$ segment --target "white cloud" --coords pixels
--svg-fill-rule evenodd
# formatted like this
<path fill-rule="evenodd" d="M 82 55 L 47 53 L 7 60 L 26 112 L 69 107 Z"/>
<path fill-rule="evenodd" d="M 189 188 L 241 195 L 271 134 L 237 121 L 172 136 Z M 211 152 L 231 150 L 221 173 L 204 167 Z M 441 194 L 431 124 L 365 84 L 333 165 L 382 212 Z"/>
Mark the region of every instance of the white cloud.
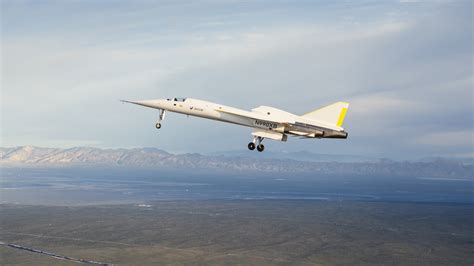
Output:
<path fill-rule="evenodd" d="M 463 130 L 461 131 L 448 131 L 434 132 L 425 134 L 418 138 L 416 142 L 418 144 L 422 144 L 430 146 L 443 147 L 461 147 L 469 149 L 470 147 L 471 151 L 474 147 L 474 130 Z"/>
<path fill-rule="evenodd" d="M 389 116 L 397 116 L 408 113 L 415 114 L 421 111 L 426 109 L 423 103 L 417 102 L 414 100 L 409 100 L 392 97 L 386 95 L 380 94 L 371 94 L 373 95 L 368 95 L 354 98 L 351 102 L 352 107 L 350 112 L 355 116 L 363 116 L 368 118 L 379 117 L 383 118 Z"/>
<path fill-rule="evenodd" d="M 49 139 L 94 140 L 98 146 L 148 146 L 159 145 L 168 150 L 205 151 L 218 145 L 227 149 L 241 148 L 242 144 L 233 141 L 246 141 L 248 130 L 227 126 L 219 126 L 219 133 L 215 132 L 214 124 L 172 115 L 157 138 L 155 130 L 147 130 L 157 115 L 151 111 L 117 105 L 119 98 L 151 98 L 175 96 L 188 96 L 207 99 L 247 109 L 262 104 L 275 106 L 296 113 L 302 113 L 333 101 L 347 100 L 352 102 L 345 124 L 352 138 L 345 144 L 331 142 L 328 146 L 346 149 L 350 153 L 358 153 L 361 149 L 402 154 L 411 152 L 417 136 L 405 132 L 424 132 L 440 126 L 462 131 L 473 127 L 456 121 L 460 118 L 472 117 L 472 50 L 466 50 L 473 40 L 466 33 L 472 32 L 442 6 L 422 10 L 429 15 L 419 16 L 419 9 L 398 11 L 375 7 L 368 18 L 366 11 L 347 9 L 347 4 L 337 4 L 336 17 L 320 21 L 307 14 L 291 14 L 285 9 L 263 13 L 253 10 L 235 12 L 230 8 L 218 17 L 195 5 L 186 6 L 172 5 L 170 13 L 157 17 L 158 8 L 144 10 L 138 5 L 132 10 L 108 11 L 106 18 L 99 10 L 81 13 L 80 20 L 64 18 L 57 22 L 69 21 L 64 24 L 38 20 L 36 11 L 30 10 L 28 14 L 40 22 L 22 25 L 24 34 L 8 33 L 2 39 L 2 108 L 3 113 L 2 137 L 7 145 L 30 140 L 36 145 L 49 145 Z M 419 154 L 440 150 L 438 145 L 425 143 Z M 307 143 L 293 142 L 284 149 L 306 149 Z M 395 151 L 382 140 L 388 136 L 397 138 L 391 138 Z M 351 21 L 335 19 L 351 14 Z M 198 130 L 200 134 L 189 133 L 188 128 Z M 180 13 L 190 7 L 191 13 Z"/>

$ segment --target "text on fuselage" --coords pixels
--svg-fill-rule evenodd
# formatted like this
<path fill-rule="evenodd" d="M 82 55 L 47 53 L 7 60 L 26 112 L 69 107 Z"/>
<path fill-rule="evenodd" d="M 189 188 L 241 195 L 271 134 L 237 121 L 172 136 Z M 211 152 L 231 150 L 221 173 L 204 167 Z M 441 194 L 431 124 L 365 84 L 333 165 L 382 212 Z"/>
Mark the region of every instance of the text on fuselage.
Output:
<path fill-rule="evenodd" d="M 194 107 L 190 107 L 190 110 L 201 111 L 201 112 L 204 111 L 202 108 Z"/>
<path fill-rule="evenodd" d="M 255 120 L 254 124 L 257 126 L 269 128 L 277 128 L 278 126 L 278 124 L 273 122 L 266 121 L 260 120 Z"/>

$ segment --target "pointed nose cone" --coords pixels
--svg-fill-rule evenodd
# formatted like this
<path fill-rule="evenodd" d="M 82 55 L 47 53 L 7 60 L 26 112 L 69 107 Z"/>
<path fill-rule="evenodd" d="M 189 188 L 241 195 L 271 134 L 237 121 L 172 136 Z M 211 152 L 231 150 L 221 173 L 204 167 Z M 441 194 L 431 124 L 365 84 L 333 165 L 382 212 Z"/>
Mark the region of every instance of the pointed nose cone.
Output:
<path fill-rule="evenodd" d="M 130 103 L 147 107 L 160 109 L 163 108 L 162 104 L 162 100 L 144 100 L 136 101 L 120 100 L 123 102 Z"/>

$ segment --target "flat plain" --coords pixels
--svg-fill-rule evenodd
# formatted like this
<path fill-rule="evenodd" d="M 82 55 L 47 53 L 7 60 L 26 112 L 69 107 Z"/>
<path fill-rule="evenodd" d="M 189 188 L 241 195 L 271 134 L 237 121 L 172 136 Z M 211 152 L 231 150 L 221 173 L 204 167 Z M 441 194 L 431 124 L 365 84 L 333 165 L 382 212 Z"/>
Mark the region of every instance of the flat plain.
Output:
<path fill-rule="evenodd" d="M 159 201 L 137 204 L 79 206 L 37 206 L 1 204 L 1 241 L 21 245 L 76 258 L 98 261 L 118 265 L 230 265 L 346 265 L 350 264 L 393 265 L 474 265 L 473 217 L 472 204 L 375 202 L 354 201 L 294 200 L 184 200 L 180 201 Z M 73 265 L 74 263 L 0 245 L 0 265 Z"/>

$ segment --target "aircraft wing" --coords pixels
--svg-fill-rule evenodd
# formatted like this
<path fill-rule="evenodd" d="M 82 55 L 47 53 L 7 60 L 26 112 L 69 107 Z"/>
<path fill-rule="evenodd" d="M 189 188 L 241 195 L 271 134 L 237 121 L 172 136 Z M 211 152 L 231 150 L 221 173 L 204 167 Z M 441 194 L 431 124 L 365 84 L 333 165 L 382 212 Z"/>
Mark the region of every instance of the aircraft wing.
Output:
<path fill-rule="evenodd" d="M 301 138 L 346 138 L 348 133 L 339 131 L 323 126 L 318 126 L 311 124 L 295 121 L 291 114 L 274 108 L 263 106 L 260 107 L 253 109 L 252 112 L 242 110 L 230 107 L 216 109 L 216 111 L 248 118 L 274 122 L 279 124 L 280 130 L 274 131 L 262 129 L 256 129 L 252 134 L 252 135 L 286 142 L 287 134 L 297 136 Z"/>
<path fill-rule="evenodd" d="M 241 110 L 236 108 L 229 107 L 214 109 L 219 112 L 224 113 L 235 115 L 248 118 L 270 121 L 278 123 L 282 123 L 282 121 L 277 121 L 271 116 L 265 115 L 261 113 L 257 112 L 252 112 Z"/>

